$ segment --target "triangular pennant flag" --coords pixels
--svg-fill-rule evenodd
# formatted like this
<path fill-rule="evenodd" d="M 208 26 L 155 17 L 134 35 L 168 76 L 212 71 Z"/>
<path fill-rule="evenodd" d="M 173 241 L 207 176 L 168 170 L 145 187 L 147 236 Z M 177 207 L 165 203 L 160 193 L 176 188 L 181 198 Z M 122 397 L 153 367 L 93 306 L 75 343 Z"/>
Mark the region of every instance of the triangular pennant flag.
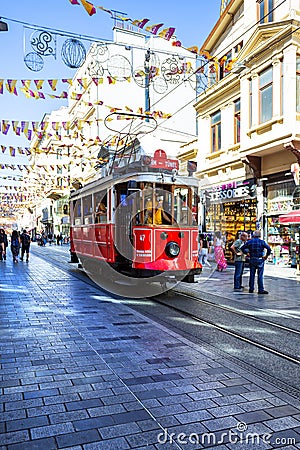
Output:
<path fill-rule="evenodd" d="M 38 90 L 42 89 L 44 81 L 45 80 L 34 80 L 34 82 L 36 86 L 36 87 Z"/>
<path fill-rule="evenodd" d="M 63 84 L 64 83 L 68 83 L 71 87 L 73 83 L 72 84 L 72 79 L 62 79 Z"/>
<path fill-rule="evenodd" d="M 107 76 L 107 77 L 109 84 L 115 84 L 116 83 L 116 79 L 111 77 L 112 76 Z"/>
<path fill-rule="evenodd" d="M 96 15 L 96 10 L 93 4 L 89 2 L 86 0 L 80 0 L 80 1 L 82 5 L 90 16 L 94 15 L 95 13 Z"/>
<path fill-rule="evenodd" d="M 157 34 L 158 30 L 163 26 L 163 23 L 159 23 L 161 24 L 157 24 L 151 25 L 146 27 L 145 29 L 153 34 Z"/>
<path fill-rule="evenodd" d="M 159 36 L 167 40 L 170 40 L 173 35 L 175 32 L 175 28 L 171 27 L 170 28 L 166 28 L 162 30 L 162 31 L 158 33 Z"/>
<path fill-rule="evenodd" d="M 5 120 L 2 120 L 2 132 L 5 136 L 7 134 L 10 127 L 9 121 Z"/>
<path fill-rule="evenodd" d="M 21 80 L 22 85 L 26 88 L 29 89 L 31 82 L 31 80 L 27 80 L 29 79 L 25 80 Z"/>
<path fill-rule="evenodd" d="M 48 83 L 53 91 L 56 91 L 56 88 L 58 81 L 57 79 L 51 79 L 53 80 L 48 80 Z"/>
<path fill-rule="evenodd" d="M 193 53 L 198 54 L 198 48 L 197 46 L 193 46 L 188 48 L 187 49 L 187 50 Z"/>
<path fill-rule="evenodd" d="M 19 121 L 12 121 L 13 132 L 14 130 L 15 134 L 19 123 Z"/>
<path fill-rule="evenodd" d="M 18 94 L 16 90 L 16 86 L 17 80 L 8 79 L 6 85 L 6 87 L 9 93 L 13 94 L 17 96 Z"/>
<path fill-rule="evenodd" d="M 32 92 L 25 88 L 20 88 L 20 91 L 27 97 L 25 98 L 29 98 L 31 97 L 30 92 Z"/>
<path fill-rule="evenodd" d="M 133 20 L 131 23 L 134 25 L 138 26 L 139 28 L 143 28 L 149 21 L 149 19 L 145 19 L 147 18 L 140 20 Z"/>
<path fill-rule="evenodd" d="M 37 131 L 38 130 L 39 122 L 37 121 L 33 122 L 32 123 L 33 131 Z"/>

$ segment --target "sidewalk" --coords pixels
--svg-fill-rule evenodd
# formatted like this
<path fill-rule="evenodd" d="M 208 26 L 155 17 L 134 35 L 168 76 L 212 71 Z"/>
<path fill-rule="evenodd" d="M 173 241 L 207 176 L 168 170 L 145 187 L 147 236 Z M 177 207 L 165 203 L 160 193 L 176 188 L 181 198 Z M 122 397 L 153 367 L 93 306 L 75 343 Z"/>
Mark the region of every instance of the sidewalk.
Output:
<path fill-rule="evenodd" d="M 230 264 L 224 272 L 220 272 L 216 271 L 216 264 L 211 262 L 211 267 L 205 266 L 201 274 L 195 277 L 195 283 L 186 283 L 182 282 L 175 286 L 176 291 L 194 295 L 207 300 L 219 302 L 226 299 L 227 303 L 238 302 L 243 305 L 255 306 L 270 311 L 279 311 L 283 314 L 299 318 L 300 316 L 300 276 L 297 276 L 295 268 L 277 266 L 266 263 L 264 279 L 265 287 L 269 294 L 265 295 L 257 295 L 257 284 L 255 284 L 255 293 L 250 295 L 248 291 L 249 279 L 249 268 L 245 268 L 243 278 L 243 284 L 245 288 L 243 292 L 233 292 L 233 286 L 234 266 Z M 69 256 L 69 245 L 58 246 L 54 245 L 50 246 L 43 247 L 43 248 Z"/>
<path fill-rule="evenodd" d="M 287 267 L 280 267 L 269 264 L 265 264 L 265 272 L 264 279 L 265 289 L 270 293 L 267 295 L 257 295 L 257 284 L 255 284 L 255 290 L 254 294 L 249 294 L 249 268 L 245 269 L 243 277 L 244 292 L 233 292 L 233 286 L 234 266 L 228 266 L 226 270 L 222 272 L 216 271 L 214 264 L 210 268 L 205 266 L 201 274 L 196 279 L 196 283 L 191 284 L 185 283 L 180 283 L 176 288 L 177 291 L 195 295 L 205 299 L 218 302 L 227 300 L 227 303 L 237 302 L 241 305 L 254 305 L 258 308 L 267 309 L 271 311 L 279 310 L 283 314 L 299 318 L 300 316 L 300 277 L 296 275 L 296 269 L 292 269 Z M 255 283 L 258 283 L 256 277 Z"/>
<path fill-rule="evenodd" d="M 236 365 L 232 361 L 203 345 L 198 345 L 133 310 L 126 306 L 127 299 L 115 299 L 32 254 L 29 263 L 13 264 L 10 258 L 0 266 L 0 291 L 1 397 L 0 450 L 64 449 L 81 450 L 125 450 L 129 449 L 154 450 L 215 448 L 236 450 L 243 449 L 300 448 L 300 401 Z M 232 270 L 212 277 L 219 286 L 227 278 L 229 287 Z M 248 443 L 252 436 L 256 436 L 254 444 Z M 236 438 L 249 440 L 237 443 Z"/>

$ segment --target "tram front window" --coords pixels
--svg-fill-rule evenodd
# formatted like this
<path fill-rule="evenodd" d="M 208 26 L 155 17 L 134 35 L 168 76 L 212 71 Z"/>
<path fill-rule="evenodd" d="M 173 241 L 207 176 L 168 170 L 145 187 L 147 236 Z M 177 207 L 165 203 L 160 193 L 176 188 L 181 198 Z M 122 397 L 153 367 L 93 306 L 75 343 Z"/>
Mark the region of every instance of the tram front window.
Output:
<path fill-rule="evenodd" d="M 158 225 L 167 224 L 171 224 L 172 222 L 170 215 L 170 214 L 167 213 L 164 200 L 164 196 L 162 195 L 156 195 L 155 198 L 155 205 L 153 209 L 152 199 L 150 198 L 147 199 L 146 205 L 145 224 L 151 224 Z"/>
<path fill-rule="evenodd" d="M 174 189 L 174 218 L 176 222 L 180 225 L 188 225 L 189 223 L 189 215 L 188 200 L 189 188 L 179 187 Z"/>

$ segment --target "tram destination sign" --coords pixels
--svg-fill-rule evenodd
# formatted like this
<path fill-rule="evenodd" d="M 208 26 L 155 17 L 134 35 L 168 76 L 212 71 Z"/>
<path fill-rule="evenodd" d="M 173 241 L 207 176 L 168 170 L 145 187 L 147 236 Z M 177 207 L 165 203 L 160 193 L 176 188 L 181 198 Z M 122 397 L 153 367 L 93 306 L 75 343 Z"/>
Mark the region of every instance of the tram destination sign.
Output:
<path fill-rule="evenodd" d="M 161 149 L 157 149 L 154 153 L 154 155 L 152 156 L 148 156 L 144 155 L 142 159 L 142 164 L 151 168 L 160 169 L 172 170 L 174 169 L 178 170 L 179 168 L 179 161 L 176 159 L 169 159 L 165 151 Z"/>
<path fill-rule="evenodd" d="M 238 181 L 233 181 L 216 186 L 206 189 L 206 196 L 211 203 L 216 203 L 235 200 L 247 198 L 252 198 L 256 197 L 256 188 L 255 179 L 250 179 L 246 180 Z"/>

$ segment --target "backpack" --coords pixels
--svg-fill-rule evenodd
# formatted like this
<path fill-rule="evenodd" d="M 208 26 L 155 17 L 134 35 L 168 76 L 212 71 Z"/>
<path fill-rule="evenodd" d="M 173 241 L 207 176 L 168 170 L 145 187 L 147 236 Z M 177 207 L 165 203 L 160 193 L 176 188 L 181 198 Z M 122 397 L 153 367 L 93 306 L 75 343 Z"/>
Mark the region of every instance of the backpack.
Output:
<path fill-rule="evenodd" d="M 11 245 L 17 247 L 19 247 L 19 241 L 16 237 L 16 239 L 11 240 Z"/>
<path fill-rule="evenodd" d="M 25 247 L 30 245 L 30 240 L 31 242 L 30 236 L 28 234 L 24 234 L 23 237 L 22 242 L 23 240 L 23 244 Z"/>

